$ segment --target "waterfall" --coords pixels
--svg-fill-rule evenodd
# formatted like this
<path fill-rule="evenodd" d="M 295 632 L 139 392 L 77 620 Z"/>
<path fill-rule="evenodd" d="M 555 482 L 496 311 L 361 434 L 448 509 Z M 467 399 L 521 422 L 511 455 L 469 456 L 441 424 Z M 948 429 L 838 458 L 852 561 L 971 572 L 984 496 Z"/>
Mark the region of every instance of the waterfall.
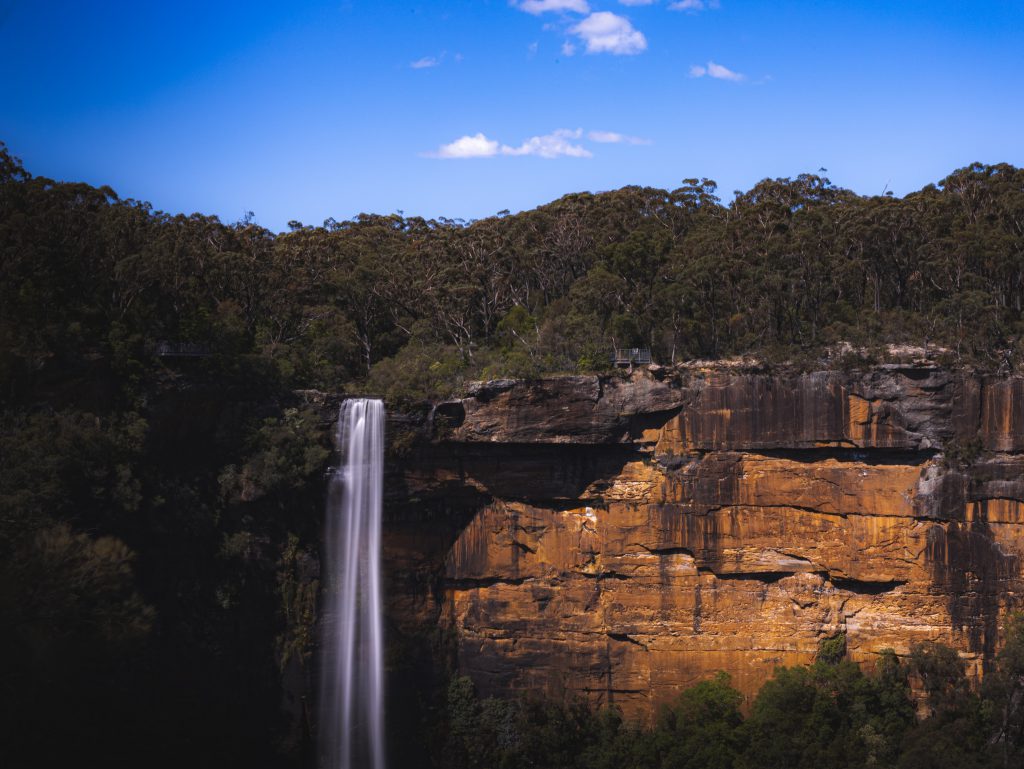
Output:
<path fill-rule="evenodd" d="M 326 516 L 326 589 L 323 621 L 323 652 L 319 718 L 321 765 L 326 769 L 384 769 L 383 698 L 383 652 L 380 561 L 383 466 L 383 404 L 380 400 L 355 399 L 343 403 L 337 425 L 336 440 L 343 462 L 330 478 Z"/>

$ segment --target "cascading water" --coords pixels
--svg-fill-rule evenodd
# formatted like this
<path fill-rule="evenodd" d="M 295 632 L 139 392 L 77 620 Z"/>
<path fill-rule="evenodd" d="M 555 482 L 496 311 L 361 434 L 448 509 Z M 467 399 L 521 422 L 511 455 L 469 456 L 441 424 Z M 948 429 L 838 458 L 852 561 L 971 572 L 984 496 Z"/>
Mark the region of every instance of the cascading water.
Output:
<path fill-rule="evenodd" d="M 354 399 L 342 404 L 335 437 L 343 462 L 331 477 L 326 514 L 326 596 L 323 623 L 323 655 L 319 722 L 322 766 L 326 769 L 385 769 L 383 722 L 383 642 L 381 612 L 380 545 L 383 469 L 383 404 L 380 400 Z"/>

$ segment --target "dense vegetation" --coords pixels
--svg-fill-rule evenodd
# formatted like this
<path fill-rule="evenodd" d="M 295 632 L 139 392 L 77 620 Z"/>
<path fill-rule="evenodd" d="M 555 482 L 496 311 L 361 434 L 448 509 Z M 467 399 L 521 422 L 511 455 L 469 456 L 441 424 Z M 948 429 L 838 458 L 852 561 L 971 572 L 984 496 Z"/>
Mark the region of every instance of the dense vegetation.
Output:
<path fill-rule="evenodd" d="M 158 341 L 195 342 L 228 359 L 256 355 L 286 386 L 337 389 L 344 384 L 409 397 L 447 390 L 469 375 L 604 368 L 611 346 L 650 346 L 658 363 L 752 353 L 778 359 L 816 353 L 841 341 L 863 348 L 895 341 L 940 345 L 957 357 L 995 368 L 1018 364 L 1024 292 L 1024 171 L 1008 165 L 971 165 L 906 198 L 858 196 L 814 175 L 764 181 L 723 206 L 711 181 L 690 179 L 674 191 L 635 187 L 600 194 L 578 193 L 520 215 L 501 214 L 475 222 L 369 215 L 315 227 L 292 221 L 291 232 L 275 235 L 247 220 L 225 225 L 212 216 L 169 216 L 103 188 L 33 178 L 6 152 L 0 153 L 0 247 L 4 252 L 0 300 L 0 382 L 8 395 L 24 393 L 40 372 L 104 357 L 129 377 L 142 375 Z"/>
<path fill-rule="evenodd" d="M 972 690 L 964 674 L 964 664 L 955 651 L 941 645 L 918 645 L 904 664 L 892 653 L 883 653 L 870 675 L 846 659 L 842 636 L 823 642 L 817 661 L 810 667 L 779 668 L 759 692 L 745 717 L 741 712 L 741 697 L 724 673 L 684 691 L 672 705 L 663 707 L 652 729 L 626 724 L 613 708 L 596 713 L 579 703 L 567 707 L 537 700 L 477 699 L 469 679 L 456 677 L 448 688 L 443 769 L 528 769 L 776 769 L 861 769 L 872 767 L 902 769 L 976 769 L 1021 766 L 1024 761 L 1024 616 L 1018 615 L 1009 622 L 1006 645 L 981 694 Z M 926 716 L 918 721 L 911 698 L 911 682 L 924 689 Z"/>
<path fill-rule="evenodd" d="M 274 234 L 247 220 L 226 224 L 206 215 L 170 216 L 101 188 L 34 177 L 0 145 L 0 741 L 5 766 L 48 766 L 102 755 L 106 765 L 253 767 L 309 764 L 311 703 L 291 696 L 308 690 L 324 467 L 331 451 L 322 412 L 298 391 L 373 392 L 408 403 L 457 389 L 466 377 L 603 369 L 613 346 L 648 345 L 658 362 L 749 354 L 771 361 L 808 362 L 842 341 L 867 354 L 891 341 L 937 345 L 957 360 L 1004 371 L 1020 365 L 1024 286 L 1024 169 L 972 165 L 905 199 L 857 196 L 813 175 L 765 181 L 723 206 L 708 180 L 689 180 L 673 191 L 631 187 L 609 193 L 571 195 L 530 212 L 472 222 L 372 215 Z M 645 737 L 615 719 L 543 704 L 479 703 L 456 681 L 452 702 L 410 710 L 410 718 L 447 727 L 428 749 L 403 739 L 408 754 L 458 766 L 574 766 L 592 743 L 594 767 L 621 753 L 623 766 L 747 766 L 778 708 L 809 707 L 807 719 L 777 725 L 800 730 L 788 748 L 818 759 L 834 748 L 892 763 L 953 740 L 945 757 L 1019 744 L 1018 679 L 1008 676 L 982 699 L 944 672 L 930 726 L 909 727 L 901 670 L 869 679 L 843 664 L 780 673 L 743 721 L 724 681 L 709 682 L 688 695 Z M 461 742 L 474 718 L 499 730 L 483 747 Z M 686 757 L 706 744 L 726 744 L 720 765 Z M 172 359 L 158 355 L 164 343 L 204 354 Z M 881 723 L 863 713 L 878 706 L 892 715 Z M 1010 737 L 986 742 L 998 722 Z M 713 730 L 693 733 L 694 712 Z"/>

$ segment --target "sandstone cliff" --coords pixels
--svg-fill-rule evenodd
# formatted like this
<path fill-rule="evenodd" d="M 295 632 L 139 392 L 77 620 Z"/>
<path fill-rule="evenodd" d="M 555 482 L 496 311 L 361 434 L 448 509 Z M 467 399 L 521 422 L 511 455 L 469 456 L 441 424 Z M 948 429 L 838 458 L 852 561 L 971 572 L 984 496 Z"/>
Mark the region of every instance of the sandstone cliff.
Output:
<path fill-rule="evenodd" d="M 477 385 L 464 400 L 439 405 L 434 415 L 443 438 L 411 456 L 391 479 L 387 552 L 393 626 L 440 622 L 452 630 L 458 665 L 486 693 L 536 689 L 555 696 L 572 693 L 621 707 L 628 716 L 648 717 L 656 705 L 717 670 L 726 670 L 743 693 L 753 694 L 776 665 L 810 662 L 821 639 L 844 631 L 852 659 L 869 665 L 887 647 L 903 655 L 917 641 L 937 640 L 958 648 L 979 675 L 998 645 L 999 621 L 1021 588 L 1020 560 L 1024 547 L 1024 453 L 1024 379 L 993 378 L 920 364 L 880 366 L 860 372 L 766 373 L 719 367 L 645 371 L 627 377 L 564 377 L 535 382 L 501 381 Z"/>

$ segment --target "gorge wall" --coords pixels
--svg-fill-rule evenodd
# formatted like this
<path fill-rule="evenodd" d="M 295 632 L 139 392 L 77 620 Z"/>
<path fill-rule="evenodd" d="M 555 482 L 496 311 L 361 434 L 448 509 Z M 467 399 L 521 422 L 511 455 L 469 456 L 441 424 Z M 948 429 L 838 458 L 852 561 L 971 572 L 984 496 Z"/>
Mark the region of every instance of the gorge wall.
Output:
<path fill-rule="evenodd" d="M 979 675 L 998 646 L 1000 617 L 1016 603 L 1024 551 L 1024 378 L 993 378 L 918 362 L 852 372 L 776 373 L 718 366 L 644 370 L 627 377 L 562 377 L 533 382 L 499 381 L 475 385 L 467 398 L 438 405 L 433 416 L 439 439 L 410 453 L 388 479 L 388 524 L 385 547 L 392 627 L 441 626 L 449 630 L 457 664 L 485 694 L 538 691 L 554 696 L 581 695 L 596 704 L 617 704 L 627 716 L 645 718 L 684 688 L 723 669 L 749 697 L 778 666 L 811 662 L 822 639 L 845 631 L 851 659 L 870 665 L 884 648 L 905 655 L 916 641 L 941 641 L 958 649 Z"/>

